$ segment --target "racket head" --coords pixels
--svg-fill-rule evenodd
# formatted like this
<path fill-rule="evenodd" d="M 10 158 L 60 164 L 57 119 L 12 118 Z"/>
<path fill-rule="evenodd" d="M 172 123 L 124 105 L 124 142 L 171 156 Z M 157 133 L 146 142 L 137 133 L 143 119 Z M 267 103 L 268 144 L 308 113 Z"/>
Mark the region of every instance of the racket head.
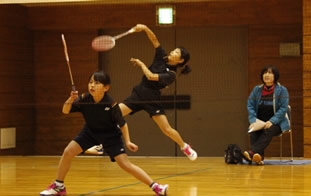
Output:
<path fill-rule="evenodd" d="M 103 36 L 98 36 L 94 38 L 92 42 L 92 46 L 93 50 L 98 51 L 106 51 L 112 49 L 115 45 L 115 40 L 112 36 L 102 35 Z"/>

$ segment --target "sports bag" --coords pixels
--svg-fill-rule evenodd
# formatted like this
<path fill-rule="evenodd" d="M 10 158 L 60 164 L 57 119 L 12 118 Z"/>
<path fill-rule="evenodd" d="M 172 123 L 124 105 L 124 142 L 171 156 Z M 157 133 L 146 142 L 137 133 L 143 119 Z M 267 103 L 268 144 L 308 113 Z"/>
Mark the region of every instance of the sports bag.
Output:
<path fill-rule="evenodd" d="M 244 157 L 240 147 L 236 144 L 229 144 L 227 147 L 226 151 L 225 149 L 225 153 L 224 160 L 225 158 L 225 163 L 230 164 L 239 164 L 243 163 L 243 157 Z"/>

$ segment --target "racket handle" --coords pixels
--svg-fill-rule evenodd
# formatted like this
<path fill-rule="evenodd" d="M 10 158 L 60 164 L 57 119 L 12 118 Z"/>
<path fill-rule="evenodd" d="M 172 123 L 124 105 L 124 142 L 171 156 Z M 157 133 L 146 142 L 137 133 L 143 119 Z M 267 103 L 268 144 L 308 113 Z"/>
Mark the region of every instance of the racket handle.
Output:
<path fill-rule="evenodd" d="M 134 32 L 134 29 L 131 29 L 121 34 L 117 35 L 113 37 L 115 41 L 116 40 L 119 39 L 129 34 Z"/>
<path fill-rule="evenodd" d="M 74 91 L 75 93 L 76 89 L 75 85 L 72 85 L 72 91 Z"/>

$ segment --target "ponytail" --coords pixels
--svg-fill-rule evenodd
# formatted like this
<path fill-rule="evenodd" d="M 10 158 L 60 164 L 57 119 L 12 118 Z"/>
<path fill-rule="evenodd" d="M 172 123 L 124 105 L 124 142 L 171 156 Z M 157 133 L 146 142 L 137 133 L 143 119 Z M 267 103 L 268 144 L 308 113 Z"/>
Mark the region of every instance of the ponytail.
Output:
<path fill-rule="evenodd" d="M 183 59 L 185 60 L 181 63 L 177 64 L 177 67 L 182 67 L 182 69 L 180 73 L 180 74 L 184 74 L 185 75 L 191 72 L 191 68 L 189 67 L 190 66 L 185 64 L 189 61 L 190 57 L 190 54 L 186 48 L 182 47 L 176 47 L 180 49 L 180 54 L 181 52 L 180 57 L 182 59 Z"/>
<path fill-rule="evenodd" d="M 180 74 L 184 74 L 185 75 L 189 74 L 192 70 L 191 70 L 190 66 L 186 65 L 185 65 L 183 69 L 181 70 Z"/>
<path fill-rule="evenodd" d="M 181 53 L 181 54 L 180 58 L 184 60 L 182 63 L 177 64 L 177 66 L 182 67 L 190 60 L 190 53 L 183 47 L 176 47 L 180 49 Z"/>
<path fill-rule="evenodd" d="M 177 66 L 179 67 L 183 67 L 180 73 L 181 74 L 185 74 L 185 75 L 190 73 L 191 72 L 191 68 L 187 65 L 186 64 L 189 60 L 190 59 L 190 55 L 188 51 L 183 47 L 177 47 L 180 49 L 181 53 L 181 54 L 180 58 L 184 60 L 183 62 L 178 64 Z"/>

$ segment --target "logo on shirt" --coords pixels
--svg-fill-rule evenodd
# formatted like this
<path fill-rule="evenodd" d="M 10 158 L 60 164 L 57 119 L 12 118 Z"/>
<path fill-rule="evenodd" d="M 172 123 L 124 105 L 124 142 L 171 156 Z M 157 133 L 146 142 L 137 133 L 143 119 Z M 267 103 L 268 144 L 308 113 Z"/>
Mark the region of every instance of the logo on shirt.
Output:
<path fill-rule="evenodd" d="M 123 152 L 124 152 L 124 148 L 121 148 L 120 151 Z"/>
<path fill-rule="evenodd" d="M 110 109 L 110 107 L 106 107 L 105 110 L 105 111 L 109 111 Z"/>
<path fill-rule="evenodd" d="M 160 110 L 157 110 L 156 113 L 160 113 Z"/>
<path fill-rule="evenodd" d="M 166 71 L 170 71 L 169 68 L 166 68 Z"/>

